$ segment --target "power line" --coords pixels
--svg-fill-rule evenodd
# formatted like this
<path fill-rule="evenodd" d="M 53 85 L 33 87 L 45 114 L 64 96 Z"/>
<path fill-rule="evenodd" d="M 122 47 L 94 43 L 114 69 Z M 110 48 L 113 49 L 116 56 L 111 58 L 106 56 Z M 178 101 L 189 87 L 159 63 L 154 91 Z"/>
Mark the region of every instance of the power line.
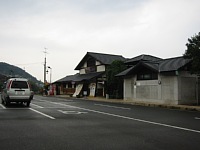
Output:
<path fill-rule="evenodd" d="M 19 66 L 30 65 L 43 64 L 43 62 L 33 62 L 35 63 L 31 63 L 21 64 L 15 64 Z"/>

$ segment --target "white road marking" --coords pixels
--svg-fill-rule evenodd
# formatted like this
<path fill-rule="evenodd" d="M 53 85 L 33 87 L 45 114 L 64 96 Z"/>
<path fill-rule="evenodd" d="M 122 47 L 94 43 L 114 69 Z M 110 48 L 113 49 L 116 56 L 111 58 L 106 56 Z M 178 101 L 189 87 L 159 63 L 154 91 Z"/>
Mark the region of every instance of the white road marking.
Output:
<path fill-rule="evenodd" d="M 39 99 L 34 98 L 33 100 L 42 101 L 48 102 L 50 101 Z"/>
<path fill-rule="evenodd" d="M 26 110 L 30 109 L 25 107 L 23 108 L 5 108 L 8 110 Z"/>
<path fill-rule="evenodd" d="M 165 127 L 177 129 L 191 132 L 198 133 L 200 134 L 200 131 L 198 130 L 191 129 L 177 126 L 165 124 L 151 121 L 144 120 L 130 117 L 128 117 L 120 115 L 113 114 L 99 111 L 89 109 L 73 106 L 60 103 L 54 103 L 57 104 L 69 107 L 78 109 L 86 111 L 93 112 L 106 115 L 116 117 L 125 119 L 132 120 L 145 123 L 156 125 L 160 126 L 164 126 Z M 51 103 L 53 103 L 52 101 Z"/>
<path fill-rule="evenodd" d="M 53 109 L 58 109 L 67 108 L 63 106 L 59 107 L 46 107 L 44 108 Z"/>
<path fill-rule="evenodd" d="M 85 108 L 83 108 L 75 106 L 68 105 L 56 102 L 52 102 L 45 100 L 41 100 L 43 101 L 50 102 L 48 103 L 56 104 L 64 106 L 71 108 L 79 109 L 82 110 L 86 111 L 93 112 L 106 115 L 116 117 L 125 119 L 132 120 L 145 123 L 151 124 L 155 125 L 162 126 L 166 127 L 171 128 L 182 130 L 190 132 L 199 133 L 200 135 L 200 131 L 198 130 L 191 129 L 177 126 L 165 124 L 151 121 L 139 119 L 130 117 L 128 117 L 120 115 L 113 114 L 99 111 L 89 109 Z"/>
<path fill-rule="evenodd" d="M 40 99 L 34 98 L 34 100 L 46 102 L 51 102 L 49 101 L 44 99 Z M 73 102 L 75 100 L 68 100 L 64 99 L 64 101 L 69 102 Z"/>
<path fill-rule="evenodd" d="M 93 104 L 99 106 L 100 106 L 113 108 L 122 109 L 130 110 L 132 108 L 121 107 L 108 105 L 98 104 Z"/>
<path fill-rule="evenodd" d="M 56 102 L 51 102 L 49 103 L 60 105 L 66 105 L 61 103 Z"/>
<path fill-rule="evenodd" d="M 6 107 L 1 104 L 0 105 L 3 109 L 6 109 Z"/>
<path fill-rule="evenodd" d="M 48 115 L 34 109 L 30 108 L 29 109 L 37 113 L 42 115 L 51 119 L 56 119 L 53 117 Z"/>
<path fill-rule="evenodd" d="M 30 104 L 38 108 L 45 108 L 43 107 L 32 103 Z"/>
<path fill-rule="evenodd" d="M 50 103 L 58 105 L 65 106 L 66 109 L 66 107 L 70 107 L 72 106 L 68 105 L 56 102 L 50 102 Z"/>
<path fill-rule="evenodd" d="M 195 117 L 196 120 L 200 120 L 200 118 L 199 117 Z"/>
<path fill-rule="evenodd" d="M 69 111 L 57 110 L 60 112 L 66 114 L 85 114 L 89 112 L 85 112 L 75 111 Z"/>

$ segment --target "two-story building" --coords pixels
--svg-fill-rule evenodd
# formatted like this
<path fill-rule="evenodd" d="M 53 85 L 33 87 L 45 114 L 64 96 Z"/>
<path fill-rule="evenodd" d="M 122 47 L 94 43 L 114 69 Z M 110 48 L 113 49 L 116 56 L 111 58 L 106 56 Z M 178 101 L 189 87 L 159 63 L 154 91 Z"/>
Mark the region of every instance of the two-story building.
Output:
<path fill-rule="evenodd" d="M 127 65 L 128 69 L 115 76 L 122 77 L 124 80 L 124 100 L 129 100 L 143 102 L 150 102 L 164 104 L 193 104 L 198 102 L 200 95 L 199 80 L 198 75 L 190 74 L 189 70 L 190 68 L 191 60 L 181 57 L 177 57 L 166 59 L 164 59 L 149 55 L 142 55 L 135 57 L 131 59 L 126 59 L 122 56 L 98 53 L 88 52 L 82 59 L 76 67 L 75 69 L 80 72 L 74 75 L 67 76 L 55 82 L 57 85 L 57 94 L 67 94 L 75 96 L 85 95 L 88 96 L 105 96 L 106 68 L 115 60 L 119 60 L 123 61 Z"/>
<path fill-rule="evenodd" d="M 99 53 L 87 52 L 86 54 L 75 68 L 75 70 L 79 71 L 80 72 L 74 75 L 67 76 L 55 82 L 57 85 L 57 94 L 66 94 L 76 96 L 86 95 L 89 96 L 105 96 L 105 90 L 106 72 L 106 68 L 115 60 L 119 60 L 123 61 L 127 60 L 122 56 L 118 55 L 105 54 Z"/>

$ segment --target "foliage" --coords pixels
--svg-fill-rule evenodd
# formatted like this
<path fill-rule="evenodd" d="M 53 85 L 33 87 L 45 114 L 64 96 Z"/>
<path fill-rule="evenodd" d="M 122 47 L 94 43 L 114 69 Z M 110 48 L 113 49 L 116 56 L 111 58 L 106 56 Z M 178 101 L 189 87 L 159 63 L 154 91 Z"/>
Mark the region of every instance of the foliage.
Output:
<path fill-rule="evenodd" d="M 114 76 L 121 72 L 125 70 L 126 68 L 125 63 L 124 65 L 123 61 L 115 60 L 115 62 L 114 60 L 110 66 L 109 65 L 106 71 L 107 82 L 106 91 L 108 92 L 105 92 L 111 96 L 113 96 L 113 98 L 122 98 L 123 96 L 123 79 L 120 77 L 118 77 Z"/>
<path fill-rule="evenodd" d="M 30 87 L 31 85 L 31 90 L 35 92 L 33 93 L 38 93 L 40 91 L 41 87 L 36 84 L 35 82 L 31 81 L 29 81 Z"/>
<path fill-rule="evenodd" d="M 9 77 L 22 77 L 32 81 L 38 84 L 39 84 L 43 83 L 39 81 L 34 77 L 28 73 L 24 70 L 16 66 L 11 65 L 3 62 L 0 62 L 0 74 L 2 74 Z"/>
<path fill-rule="evenodd" d="M 39 81 L 34 77 L 22 69 L 18 67 L 2 62 L 0 62 L 0 88 L 6 80 L 12 77 L 22 77 L 28 79 L 32 89 L 36 94 L 40 89 L 40 85 L 42 84 L 43 86 L 42 82 Z"/>
<path fill-rule="evenodd" d="M 184 57 L 190 59 L 192 59 L 191 69 L 191 73 L 193 73 L 200 74 L 200 31 L 199 33 L 188 39 L 188 43 L 186 44 L 187 48 L 187 50 L 185 52 Z"/>

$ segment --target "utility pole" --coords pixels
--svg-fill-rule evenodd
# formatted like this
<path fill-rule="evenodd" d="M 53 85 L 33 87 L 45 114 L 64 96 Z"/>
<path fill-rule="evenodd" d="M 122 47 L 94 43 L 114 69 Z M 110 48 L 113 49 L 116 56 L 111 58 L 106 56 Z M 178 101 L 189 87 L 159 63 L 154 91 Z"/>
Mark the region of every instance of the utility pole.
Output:
<path fill-rule="evenodd" d="M 46 79 L 46 60 L 47 48 L 43 48 L 46 50 L 44 51 L 43 51 L 45 55 L 44 66 L 44 85 L 45 87 Z"/>
<path fill-rule="evenodd" d="M 48 68 L 49 70 L 50 68 L 50 83 L 51 85 L 52 73 L 52 69 L 49 65 Z"/>

